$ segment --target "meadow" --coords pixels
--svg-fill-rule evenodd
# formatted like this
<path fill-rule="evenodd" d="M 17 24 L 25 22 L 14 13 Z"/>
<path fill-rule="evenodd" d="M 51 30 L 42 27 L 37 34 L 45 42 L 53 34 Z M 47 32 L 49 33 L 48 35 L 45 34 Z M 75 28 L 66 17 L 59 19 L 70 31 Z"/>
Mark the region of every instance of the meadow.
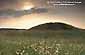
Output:
<path fill-rule="evenodd" d="M 5 30 L 7 31 L 2 30 L 1 32 L 0 30 L 0 55 L 85 55 L 85 33 L 84 35 L 85 31 L 78 31 L 72 30 L 68 31 L 67 29 L 67 31 L 63 30 L 65 31 L 54 31 L 50 30 L 44 31 L 36 31 L 32 30 L 34 31 L 22 30 Z"/>

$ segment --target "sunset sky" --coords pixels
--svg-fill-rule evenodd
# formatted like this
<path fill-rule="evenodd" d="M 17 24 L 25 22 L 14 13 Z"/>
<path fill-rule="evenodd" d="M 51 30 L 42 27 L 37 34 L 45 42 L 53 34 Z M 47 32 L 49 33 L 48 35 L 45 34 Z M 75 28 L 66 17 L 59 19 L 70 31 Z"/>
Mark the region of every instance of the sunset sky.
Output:
<path fill-rule="evenodd" d="M 60 22 L 69 24 L 79 28 L 85 29 L 85 0 L 0 0 L 0 28 L 13 28 L 24 29 L 28 29 L 37 25 L 44 24 L 42 23 L 56 22 Z M 76 5 L 67 5 L 55 4 L 58 2 L 63 2 L 61 1 L 70 2 L 82 2 L 80 3 L 73 3 Z"/>

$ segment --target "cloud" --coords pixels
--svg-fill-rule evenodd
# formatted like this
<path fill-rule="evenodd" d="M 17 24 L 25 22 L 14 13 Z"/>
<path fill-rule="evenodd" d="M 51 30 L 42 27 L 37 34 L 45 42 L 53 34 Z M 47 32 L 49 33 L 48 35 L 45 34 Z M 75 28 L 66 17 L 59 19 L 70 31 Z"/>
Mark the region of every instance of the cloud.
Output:
<path fill-rule="evenodd" d="M 19 2 L 19 0 L 0 0 L 0 10 L 3 9 L 1 10 L 6 9 L 11 9 L 16 8 L 16 4 L 20 3 Z"/>
<path fill-rule="evenodd" d="M 0 0 L 0 3 L 15 3 L 19 1 L 20 0 Z"/>
<path fill-rule="evenodd" d="M 31 9 L 33 10 L 33 13 L 44 13 L 48 12 L 48 9 L 47 8 L 37 7 L 39 8 L 35 8 Z"/>
<path fill-rule="evenodd" d="M 26 15 L 29 15 L 35 13 L 39 14 L 40 13 L 44 13 L 48 12 L 48 9 L 46 8 L 32 8 L 29 10 L 18 10 L 18 11 L 10 9 L 6 10 L 0 10 L 0 16 L 7 16 L 18 17 Z"/>
<path fill-rule="evenodd" d="M 44 4 L 43 0 L 42 1 L 40 0 L 39 1 L 35 0 L 0 0 L 0 16 L 7 16 L 18 17 L 31 14 L 36 13 L 45 13 L 49 10 L 46 8 L 37 8 L 39 7 L 35 5 L 38 5 L 43 4 L 39 2 L 43 2 Z M 29 10 L 25 10 L 23 8 L 24 6 L 28 7 L 26 6 L 30 6 L 33 5 L 35 6 L 31 9 Z M 21 10 L 22 8 L 23 10 Z M 36 7 L 36 8 L 35 9 L 35 7 Z"/>
<path fill-rule="evenodd" d="M 27 3 L 25 0 L 0 0 L 0 10 L 12 9 L 17 10 L 18 9 L 22 9 L 23 7 L 28 5 L 28 6 L 32 4 L 28 1 Z"/>

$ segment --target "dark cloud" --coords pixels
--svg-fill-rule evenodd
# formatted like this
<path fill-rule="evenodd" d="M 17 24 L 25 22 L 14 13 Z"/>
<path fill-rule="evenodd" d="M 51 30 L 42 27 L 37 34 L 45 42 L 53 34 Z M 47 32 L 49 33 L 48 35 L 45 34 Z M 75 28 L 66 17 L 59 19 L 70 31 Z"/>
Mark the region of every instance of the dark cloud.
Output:
<path fill-rule="evenodd" d="M 0 10 L 0 16 L 7 16 L 18 17 L 31 14 L 34 13 L 38 13 L 36 14 L 41 13 L 45 13 L 49 10 L 45 8 L 32 8 L 29 10 L 17 10 L 19 11 L 9 9 L 7 10 Z"/>
<path fill-rule="evenodd" d="M 19 0 L 0 0 L 0 10 L 3 9 L 1 10 L 6 9 L 12 9 L 16 8 L 16 4 L 19 3 Z"/>
<path fill-rule="evenodd" d="M 44 13 L 49 11 L 47 10 L 49 9 L 40 7 L 38 8 L 34 8 L 32 9 L 33 13 Z"/>
<path fill-rule="evenodd" d="M 11 10 L 1 10 L 0 12 L 0 16 L 8 16 L 17 17 L 29 14 L 33 13 L 30 11 L 32 10 L 23 10 L 19 11 Z"/>
<path fill-rule="evenodd" d="M 11 6 L 9 5 L 14 4 L 20 1 L 18 0 L 0 0 L 0 5 L 4 6 L 8 5 Z"/>
<path fill-rule="evenodd" d="M 13 3 L 18 1 L 20 0 L 0 0 L 0 4 L 1 2 L 4 3 Z"/>

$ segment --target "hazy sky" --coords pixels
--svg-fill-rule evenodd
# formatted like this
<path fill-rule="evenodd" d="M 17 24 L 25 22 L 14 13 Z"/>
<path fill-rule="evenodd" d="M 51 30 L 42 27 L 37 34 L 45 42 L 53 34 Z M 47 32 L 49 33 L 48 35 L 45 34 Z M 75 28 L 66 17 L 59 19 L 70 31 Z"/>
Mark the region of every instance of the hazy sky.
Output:
<path fill-rule="evenodd" d="M 0 28 L 16 28 L 23 29 L 21 28 L 27 29 L 35 26 L 41 24 L 51 22 L 61 22 L 66 23 L 72 25 L 76 27 L 85 29 L 85 0 L 0 0 Z"/>

